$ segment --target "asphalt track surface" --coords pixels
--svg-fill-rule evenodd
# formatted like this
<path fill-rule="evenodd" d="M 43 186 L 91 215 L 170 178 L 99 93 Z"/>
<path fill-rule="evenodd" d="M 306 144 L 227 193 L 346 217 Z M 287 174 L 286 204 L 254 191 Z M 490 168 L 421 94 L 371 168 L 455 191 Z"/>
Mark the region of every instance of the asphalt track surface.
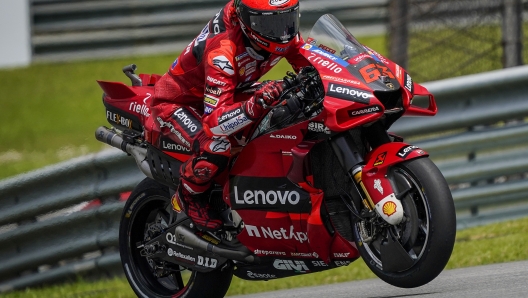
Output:
<path fill-rule="evenodd" d="M 523 261 L 449 270 L 445 270 L 434 280 L 428 284 L 418 288 L 410 289 L 403 289 L 391 286 L 379 279 L 374 279 L 321 286 L 309 287 L 240 296 L 235 297 L 254 298 L 266 298 L 297 297 L 301 298 L 315 297 L 319 298 L 330 297 L 373 298 L 395 298 L 408 297 L 443 298 L 452 297 L 461 298 L 476 297 L 480 298 L 515 297 L 528 297 L 528 261 Z"/>

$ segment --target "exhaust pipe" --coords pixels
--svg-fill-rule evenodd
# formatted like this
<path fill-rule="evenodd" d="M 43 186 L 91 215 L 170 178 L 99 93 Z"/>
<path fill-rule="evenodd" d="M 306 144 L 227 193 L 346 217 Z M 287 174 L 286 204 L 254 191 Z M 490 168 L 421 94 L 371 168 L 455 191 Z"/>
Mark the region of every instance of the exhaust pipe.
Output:
<path fill-rule="evenodd" d="M 122 136 L 103 126 L 101 126 L 95 131 L 95 136 L 98 141 L 102 142 L 119 149 L 133 156 L 139 169 L 148 177 L 154 179 L 147 158 L 147 149 L 136 145 L 131 144 L 123 140 Z"/>
<path fill-rule="evenodd" d="M 185 227 L 181 225 L 175 228 L 176 239 L 183 239 L 182 243 L 190 246 L 204 251 L 211 252 L 219 256 L 234 260 L 250 263 L 260 263 L 260 259 L 254 255 L 248 250 L 246 252 L 242 251 L 238 251 L 221 248 L 215 245 L 200 238 L 191 231 Z"/>

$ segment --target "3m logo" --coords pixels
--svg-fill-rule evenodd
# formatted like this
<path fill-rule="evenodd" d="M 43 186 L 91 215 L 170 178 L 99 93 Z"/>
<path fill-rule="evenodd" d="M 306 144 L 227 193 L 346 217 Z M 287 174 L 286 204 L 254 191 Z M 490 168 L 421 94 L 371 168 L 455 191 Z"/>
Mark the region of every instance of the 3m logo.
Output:
<path fill-rule="evenodd" d="M 365 66 L 359 70 L 360 73 L 367 84 L 373 82 L 383 75 L 393 79 L 395 78 L 391 71 L 387 68 L 387 67 L 375 64 L 374 65 L 373 63 L 366 66 Z"/>

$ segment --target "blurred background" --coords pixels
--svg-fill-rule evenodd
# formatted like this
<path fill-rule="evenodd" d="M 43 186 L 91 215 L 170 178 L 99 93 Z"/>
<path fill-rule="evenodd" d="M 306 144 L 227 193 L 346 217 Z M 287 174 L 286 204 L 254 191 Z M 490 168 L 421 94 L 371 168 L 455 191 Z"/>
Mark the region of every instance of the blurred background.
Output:
<path fill-rule="evenodd" d="M 111 276 L 120 270 L 116 233 L 123 200 L 127 199 L 127 193 L 141 177 L 132 161 L 121 152 L 98 153 L 109 148 L 94 140 L 94 130 L 107 123 L 97 80 L 129 82 L 120 69 L 131 63 L 137 64 L 139 73 L 163 74 L 180 52 L 227 1 L 215 0 L 0 0 L 0 112 L 0 254 L 0 293 L 60 280 L 86 271 L 96 276 Z M 518 70 L 528 59 L 528 0 L 300 0 L 302 34 L 307 38 L 311 27 L 322 14 L 332 13 L 363 43 L 405 67 L 416 82 L 421 83 L 447 79 L 442 83 L 426 85 L 438 91 L 439 103 L 450 103 L 447 109 L 457 118 L 446 118 L 427 127 L 432 132 L 454 135 L 465 140 L 477 140 L 455 134 L 487 132 L 491 128 L 515 128 L 508 141 L 491 138 L 506 132 L 482 134 L 482 139 L 512 148 L 527 140 L 527 110 L 524 103 L 528 75 Z M 482 166 L 473 145 L 466 142 L 458 145 L 463 156 L 447 163 L 444 171 L 454 191 L 461 190 L 460 197 L 468 200 L 457 205 L 476 217 L 480 209 L 473 198 L 488 194 L 485 205 L 503 198 L 508 203 L 528 198 L 528 159 L 520 153 L 507 164 Z M 454 164 L 461 166 L 460 160 L 479 166 L 470 173 L 461 174 L 459 169 L 448 171 Z M 281 79 L 290 66 L 281 62 L 266 78 Z M 496 193 L 482 187 L 513 181 L 520 182 L 518 188 L 502 184 L 504 190 Z M 494 76 L 478 76 L 458 82 L 451 79 L 506 68 Z M 499 116 L 485 114 L 501 108 L 490 104 L 502 100 L 509 109 Z M 415 134 L 410 125 L 401 128 L 411 136 Z M 444 147 L 436 156 L 453 154 Z M 476 120 L 478 112 L 487 117 L 487 121 Z M 502 160 L 502 152 L 488 160 Z M 499 87 L 492 84 L 503 80 L 507 82 Z M 434 151 L 433 140 L 426 149 Z M 65 228 L 69 225 L 77 229 L 71 232 Z M 65 177 L 79 179 L 66 182 Z"/>

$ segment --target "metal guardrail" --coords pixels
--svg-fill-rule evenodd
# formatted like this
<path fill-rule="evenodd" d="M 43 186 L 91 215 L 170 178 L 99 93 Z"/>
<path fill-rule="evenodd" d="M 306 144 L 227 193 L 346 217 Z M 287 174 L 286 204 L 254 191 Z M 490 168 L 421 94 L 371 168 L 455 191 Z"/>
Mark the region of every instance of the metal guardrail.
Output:
<path fill-rule="evenodd" d="M 181 50 L 198 34 L 206 23 L 226 4 L 228 0 L 151 0 L 147 1 L 137 0 L 109 0 L 103 1 L 81 0 L 31 0 L 31 9 L 33 17 L 32 30 L 33 61 L 43 61 L 68 60 L 72 59 L 169 52 L 173 53 Z M 389 0 L 334 0 L 330 3 L 317 0 L 302 0 L 301 5 L 301 26 L 310 28 L 319 16 L 325 13 L 333 13 L 347 26 L 367 28 L 373 26 L 384 28 L 387 17 L 386 6 Z"/>
<path fill-rule="evenodd" d="M 26 174 L 0 181 L 0 274 L 0 293 L 68 278 L 81 273 L 104 275 L 120 272 L 120 259 L 116 248 L 119 216 L 124 202 L 117 200 L 120 193 L 131 190 L 143 177 L 132 158 L 115 149 L 75 159 Z M 405 137 L 410 142 L 428 151 L 452 187 L 457 211 L 457 227 L 461 228 L 524 216 L 528 216 L 528 124 L 526 120 L 528 116 L 528 66 L 525 66 L 424 84 L 436 97 L 439 108 L 438 116 L 419 118 L 403 118 L 394 125 L 392 131 Z M 64 214 L 66 208 L 99 198 L 103 203 L 100 207 Z"/>

